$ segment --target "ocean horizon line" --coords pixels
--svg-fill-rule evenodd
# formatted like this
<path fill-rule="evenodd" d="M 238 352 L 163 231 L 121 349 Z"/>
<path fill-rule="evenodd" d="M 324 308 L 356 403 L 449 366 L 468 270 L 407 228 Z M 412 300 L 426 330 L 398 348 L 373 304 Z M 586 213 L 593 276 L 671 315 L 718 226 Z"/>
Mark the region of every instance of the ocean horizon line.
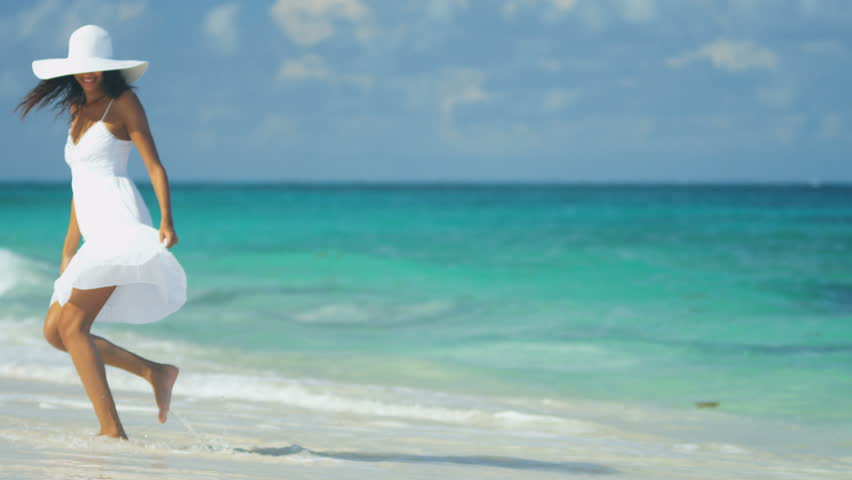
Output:
<path fill-rule="evenodd" d="M 170 179 L 170 185 L 184 187 L 325 187 L 505 187 L 509 188 L 526 187 L 585 187 L 664 188 L 668 187 L 681 188 L 810 188 L 852 188 L 852 181 L 784 181 L 750 180 L 622 180 L 486 180 L 437 179 L 417 180 L 408 179 L 388 180 L 366 180 L 352 179 L 330 180 L 300 179 L 265 179 L 217 180 L 193 179 L 180 180 Z M 71 179 L 0 179 L 0 186 L 45 186 L 66 185 Z M 146 177 L 131 178 L 143 188 L 149 187 Z"/>

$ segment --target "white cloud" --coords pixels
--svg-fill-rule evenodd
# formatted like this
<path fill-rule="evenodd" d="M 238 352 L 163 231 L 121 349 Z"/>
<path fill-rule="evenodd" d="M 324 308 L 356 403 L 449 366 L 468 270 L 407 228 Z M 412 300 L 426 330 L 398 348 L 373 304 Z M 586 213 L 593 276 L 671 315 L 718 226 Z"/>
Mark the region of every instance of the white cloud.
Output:
<path fill-rule="evenodd" d="M 837 22 L 848 23 L 852 18 L 852 9 L 848 0 L 799 0 L 799 12 L 795 12 L 795 8 L 791 9 L 794 15 L 801 15 L 811 17 L 807 20 L 829 20 L 833 22 Z M 775 6 L 774 2 L 771 6 Z"/>
<path fill-rule="evenodd" d="M 727 71 L 736 72 L 752 69 L 775 69 L 779 60 L 773 51 L 746 41 L 720 40 L 675 57 L 666 58 L 666 63 L 673 68 L 677 68 L 697 60 L 707 59 L 716 67 Z"/>
<path fill-rule="evenodd" d="M 540 61 L 539 65 L 541 69 L 547 72 L 553 73 L 558 72 L 562 70 L 562 64 L 559 60 L 552 58 L 545 58 Z"/>
<path fill-rule="evenodd" d="M 295 137 L 296 123 L 291 119 L 279 113 L 266 113 L 249 135 L 250 145 L 257 146 L 270 145 L 275 146 L 289 141 Z"/>
<path fill-rule="evenodd" d="M 522 158 L 530 152 L 540 152 L 550 146 L 538 128 L 519 121 L 500 118 L 494 118 L 478 122 L 455 125 L 452 129 L 445 126 L 439 129 L 438 133 L 443 145 L 455 152 L 468 156 L 487 156 L 488 162 L 484 164 L 479 164 L 476 169 L 467 174 L 468 178 L 488 179 L 493 178 L 518 178 L 518 165 L 500 159 L 515 158 Z M 519 170 L 529 172 L 525 165 Z"/>
<path fill-rule="evenodd" d="M 139 16 L 143 15 L 146 7 L 146 3 L 139 1 L 141 2 L 129 3 L 122 3 L 118 5 L 118 18 L 121 22 L 129 20 Z"/>
<path fill-rule="evenodd" d="M 202 125 L 208 125 L 217 121 L 225 119 L 232 115 L 235 109 L 233 105 L 228 105 L 218 102 L 206 103 L 201 106 L 197 112 L 198 123 Z"/>
<path fill-rule="evenodd" d="M 843 120 L 840 114 L 832 112 L 823 115 L 820 121 L 820 124 L 817 133 L 817 137 L 823 139 L 831 139 L 840 138 L 844 135 L 843 126 Z"/>
<path fill-rule="evenodd" d="M 603 29 L 607 23 L 608 12 L 605 7 L 599 2 L 585 2 L 582 7 L 578 9 L 577 15 L 580 20 L 583 27 L 588 30 L 597 32 Z"/>
<path fill-rule="evenodd" d="M 459 123 L 450 131 L 444 130 L 440 132 L 446 143 L 457 150 L 474 155 L 488 155 L 489 161 L 502 157 L 525 155 L 535 152 L 539 154 L 556 154 L 564 158 L 565 152 L 632 152 L 653 148 L 659 128 L 657 120 L 650 116 L 598 114 L 591 114 L 567 118 L 549 118 L 543 123 L 528 123 L 500 115 L 473 122 Z M 519 164 L 515 163 L 512 170 L 518 171 Z M 520 171 L 527 170 L 525 167 L 520 167 Z"/>
<path fill-rule="evenodd" d="M 485 72 L 469 68 L 463 68 L 445 71 L 437 92 L 439 109 L 446 118 L 451 119 L 457 106 L 461 105 L 478 103 L 486 101 L 491 95 L 482 88 L 485 77 Z"/>
<path fill-rule="evenodd" d="M 346 74 L 341 77 L 342 82 L 359 88 L 364 90 L 372 88 L 375 82 L 373 77 L 369 75 L 351 74 Z"/>
<path fill-rule="evenodd" d="M 314 79 L 317 80 L 325 80 L 330 76 L 330 72 L 323 59 L 317 55 L 313 54 L 308 54 L 299 59 L 284 60 L 281 65 L 278 72 L 278 79 L 285 81 L 295 80 L 298 81 Z"/>
<path fill-rule="evenodd" d="M 576 102 L 580 95 L 580 91 L 576 89 L 553 88 L 542 93 L 541 106 L 542 111 L 549 113 L 563 110 L 568 106 Z"/>
<path fill-rule="evenodd" d="M 505 0 L 502 5 L 501 12 L 504 17 L 513 17 L 525 4 L 529 3 L 529 0 Z"/>
<path fill-rule="evenodd" d="M 799 5 L 802 13 L 807 14 L 814 14 L 820 12 L 820 0 L 800 0 Z"/>
<path fill-rule="evenodd" d="M 236 17 L 239 11 L 239 4 L 235 3 L 230 3 L 215 7 L 209 10 L 205 18 L 203 27 L 206 38 L 210 41 L 212 46 L 220 53 L 232 53 L 236 50 L 238 42 L 238 29 L 236 23 Z"/>
<path fill-rule="evenodd" d="M 550 0 L 551 5 L 555 8 L 559 10 L 567 11 L 571 10 L 575 8 L 577 4 L 577 0 Z"/>
<path fill-rule="evenodd" d="M 659 130 L 664 136 L 660 145 L 672 149 L 693 149 L 697 152 L 718 149 L 734 150 L 748 148 L 764 149 L 790 146 L 799 140 L 806 124 L 806 118 L 803 114 L 768 115 L 764 113 L 744 111 L 737 112 L 693 113 L 666 118 L 664 129 Z"/>
<path fill-rule="evenodd" d="M 480 70 L 464 67 L 453 67 L 414 76 L 398 76 L 387 80 L 388 87 L 401 95 L 403 101 L 401 105 L 407 109 L 406 118 L 422 118 L 435 128 L 434 132 L 448 145 L 462 141 L 462 131 L 467 132 L 471 126 L 470 122 L 457 122 L 456 117 L 459 111 L 474 105 L 486 103 L 494 99 L 496 94 L 485 89 L 486 73 Z"/>
<path fill-rule="evenodd" d="M 77 0 L 69 2 L 62 2 L 58 0 L 41 0 L 30 7 L 22 10 L 17 13 L 14 20 L 17 39 L 22 40 L 37 38 L 46 38 L 57 47 L 67 47 L 69 35 L 76 29 L 86 24 L 96 24 L 104 27 L 108 30 L 113 27 L 140 17 L 144 14 L 146 7 L 145 0 L 118 2 L 112 2 L 105 0 Z"/>
<path fill-rule="evenodd" d="M 142 1 L 117 3 L 104 0 L 75 0 L 65 9 L 63 16 L 66 24 L 72 24 L 73 30 L 85 24 L 92 23 L 107 27 L 134 19 L 144 14 L 146 2 Z M 67 42 L 67 35 L 64 40 Z"/>
<path fill-rule="evenodd" d="M 486 90 L 483 86 L 486 79 L 485 71 L 463 67 L 455 67 L 413 76 L 400 76 L 388 79 L 388 86 L 402 95 L 404 106 L 412 112 L 419 112 L 438 113 L 443 120 L 452 120 L 454 113 L 459 106 L 486 102 L 494 97 L 494 93 Z"/>
<path fill-rule="evenodd" d="M 42 0 L 31 7 L 19 12 L 16 17 L 17 31 L 19 39 L 27 38 L 35 32 L 38 26 L 52 15 L 58 12 L 62 5 L 59 0 Z"/>
<path fill-rule="evenodd" d="M 448 37 L 458 37 L 459 31 L 454 21 L 471 5 L 480 6 L 470 0 L 428 0 L 421 2 L 405 2 L 405 18 L 399 21 L 382 24 L 366 19 L 357 26 L 355 34 L 357 39 L 366 45 L 365 54 L 373 58 L 392 57 L 400 50 L 413 50 L 419 53 L 446 45 Z"/>
<path fill-rule="evenodd" d="M 551 12 L 558 15 L 575 9 L 577 5 L 577 0 L 505 0 L 502 5 L 501 10 L 502 15 L 507 18 L 513 17 L 523 9 L 545 6 L 550 8 Z"/>
<path fill-rule="evenodd" d="M 622 16 L 627 22 L 634 23 L 646 23 L 652 20 L 656 17 L 656 8 L 654 0 L 619 0 L 616 5 Z"/>
<path fill-rule="evenodd" d="M 230 99 L 227 91 L 220 90 L 207 93 L 220 100 L 216 102 L 201 103 L 196 110 L 194 121 L 189 123 L 195 128 L 189 134 L 191 140 L 196 147 L 204 149 L 218 149 L 233 141 L 232 132 L 223 132 L 220 126 L 230 118 L 233 118 L 236 112 L 240 112 L 241 106 Z M 184 96 L 185 92 L 180 92 L 175 95 Z"/>
<path fill-rule="evenodd" d="M 790 106 L 795 98 L 797 91 L 791 86 L 775 86 L 771 87 L 762 87 L 757 89 L 756 94 L 758 100 L 765 105 L 774 108 L 782 109 Z"/>
<path fill-rule="evenodd" d="M 770 125 L 771 130 L 774 134 L 776 140 L 783 145 L 789 145 L 793 143 L 798 139 L 807 119 L 802 115 L 794 114 L 783 116 L 774 120 Z"/>
<path fill-rule="evenodd" d="M 846 52 L 846 48 L 840 42 L 832 40 L 810 40 L 802 43 L 799 48 L 806 53 L 813 54 L 831 56 L 843 56 Z"/>
<path fill-rule="evenodd" d="M 346 21 L 356 26 L 356 38 L 364 38 L 368 36 L 369 27 L 365 23 L 369 16 L 369 10 L 358 0 L 277 0 L 269 10 L 273 20 L 292 41 L 303 46 L 311 46 L 322 42 L 335 34 L 335 21 Z"/>
<path fill-rule="evenodd" d="M 431 18 L 435 19 L 446 20 L 454 16 L 457 11 L 461 11 L 467 8 L 469 4 L 468 0 L 430 0 L 426 7 L 427 15 Z"/>
<path fill-rule="evenodd" d="M 509 19 L 526 10 L 537 11 L 541 20 L 548 23 L 557 22 L 566 18 L 566 14 L 570 12 L 578 19 L 581 26 L 590 31 L 598 31 L 610 24 L 611 20 L 620 18 L 625 22 L 633 24 L 645 24 L 658 19 L 657 0 L 596 0 L 580 2 L 579 0 L 503 0 L 500 11 L 504 18 Z"/>
<path fill-rule="evenodd" d="M 353 86 L 362 89 L 368 89 L 372 87 L 374 82 L 371 76 L 359 74 L 339 73 L 330 68 L 327 64 L 320 56 L 313 54 L 307 54 L 300 58 L 284 60 L 278 70 L 277 79 L 281 82 L 288 82 L 313 80 L 326 82 L 332 84 L 341 84 Z"/>

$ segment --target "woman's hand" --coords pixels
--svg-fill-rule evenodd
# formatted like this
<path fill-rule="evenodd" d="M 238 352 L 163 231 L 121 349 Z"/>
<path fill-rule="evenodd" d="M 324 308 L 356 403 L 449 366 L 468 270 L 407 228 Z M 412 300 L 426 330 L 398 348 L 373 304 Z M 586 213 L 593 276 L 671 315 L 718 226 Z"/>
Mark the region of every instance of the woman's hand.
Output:
<path fill-rule="evenodd" d="M 178 237 L 174 229 L 171 225 L 161 225 L 159 232 L 159 239 L 161 244 L 164 244 L 167 249 L 169 249 L 178 243 Z"/>

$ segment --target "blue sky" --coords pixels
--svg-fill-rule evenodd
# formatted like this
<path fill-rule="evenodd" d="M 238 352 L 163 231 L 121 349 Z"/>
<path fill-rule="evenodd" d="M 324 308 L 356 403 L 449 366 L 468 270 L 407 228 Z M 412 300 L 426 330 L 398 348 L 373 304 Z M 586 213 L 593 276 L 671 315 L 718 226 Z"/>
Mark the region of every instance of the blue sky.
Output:
<path fill-rule="evenodd" d="M 80 25 L 95 23 L 111 31 L 117 58 L 150 60 L 152 66 L 138 84 L 163 162 L 173 180 L 273 180 L 677 181 L 852 182 L 852 0 L 276 0 L 243 2 L 173 1 L 39 0 L 3 2 L 0 8 L 0 100 L 4 150 L 0 180 L 64 180 L 71 175 L 62 159 L 67 124 L 49 112 L 36 112 L 22 124 L 11 110 L 36 80 L 31 71 L 31 60 L 66 56 L 68 35 Z M 146 174 L 135 153 L 131 172 L 140 179 Z"/>

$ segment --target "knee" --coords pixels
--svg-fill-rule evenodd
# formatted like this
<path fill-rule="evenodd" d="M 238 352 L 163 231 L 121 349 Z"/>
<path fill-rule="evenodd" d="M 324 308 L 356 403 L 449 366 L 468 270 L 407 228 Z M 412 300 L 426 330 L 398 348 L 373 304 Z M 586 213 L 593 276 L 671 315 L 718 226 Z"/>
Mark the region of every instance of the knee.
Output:
<path fill-rule="evenodd" d="M 88 326 L 86 322 L 86 312 L 70 302 L 63 307 L 58 320 L 56 329 L 63 344 L 67 343 L 68 340 L 79 336 L 88 334 Z"/>
<path fill-rule="evenodd" d="M 46 323 L 43 332 L 44 336 L 48 343 L 57 349 L 62 351 L 66 350 L 63 342 L 57 324 L 50 324 Z"/>
<path fill-rule="evenodd" d="M 60 350 L 65 351 L 65 347 L 62 341 L 58 327 L 58 322 L 62 308 L 57 304 L 53 304 L 49 310 L 45 319 L 43 330 L 44 337 L 49 344 Z"/>

